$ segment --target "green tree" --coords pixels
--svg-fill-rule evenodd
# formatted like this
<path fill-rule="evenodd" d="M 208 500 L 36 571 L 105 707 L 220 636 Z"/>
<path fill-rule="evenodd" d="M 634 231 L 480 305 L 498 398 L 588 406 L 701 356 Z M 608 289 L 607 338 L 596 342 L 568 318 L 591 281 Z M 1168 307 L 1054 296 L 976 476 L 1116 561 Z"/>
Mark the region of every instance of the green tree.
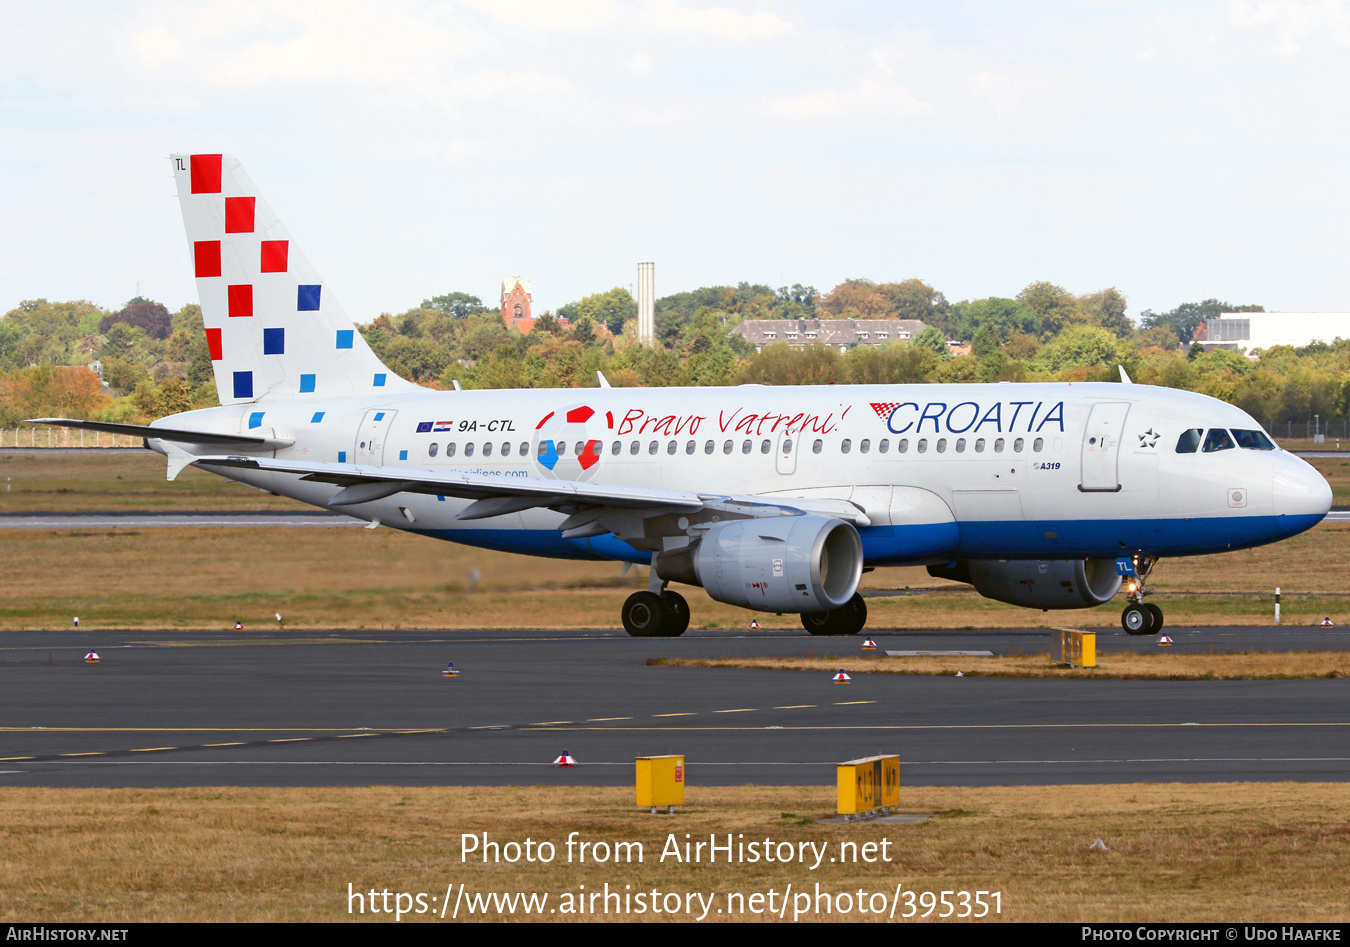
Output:
<path fill-rule="evenodd" d="M 1042 371 L 1058 372 L 1067 368 L 1101 366 L 1113 367 L 1127 362 L 1128 349 L 1108 330 L 1094 326 L 1077 325 L 1066 328 L 1058 337 L 1041 348 L 1035 358 L 1035 367 Z"/>
<path fill-rule="evenodd" d="M 946 359 L 950 357 L 950 350 L 944 333 L 935 326 L 928 326 L 914 339 L 913 344 L 931 350 L 940 358 Z"/>
<path fill-rule="evenodd" d="M 1078 297 L 1079 307 L 1086 315 L 1090 323 L 1109 330 L 1119 338 L 1128 338 L 1135 332 L 1135 326 L 1126 314 L 1127 301 L 1124 295 L 1113 287 Z"/>
<path fill-rule="evenodd" d="M 843 384 L 849 382 L 847 368 L 841 355 L 830 346 L 816 345 L 794 348 L 784 343 L 776 343 L 765 347 L 751 360 L 742 373 L 741 382 L 746 384 L 797 385 Z"/>

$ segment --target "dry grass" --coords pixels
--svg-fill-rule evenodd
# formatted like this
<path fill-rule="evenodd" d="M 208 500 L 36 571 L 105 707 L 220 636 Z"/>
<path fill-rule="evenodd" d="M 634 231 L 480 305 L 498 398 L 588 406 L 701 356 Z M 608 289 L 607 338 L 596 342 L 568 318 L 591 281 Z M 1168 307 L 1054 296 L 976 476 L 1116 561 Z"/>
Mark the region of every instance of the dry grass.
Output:
<path fill-rule="evenodd" d="M 984 657 L 951 657 L 941 656 L 893 657 L 865 654 L 845 664 L 849 675 L 872 673 L 930 676 L 954 676 L 959 672 L 967 676 L 1037 678 L 1161 680 L 1227 680 L 1341 678 L 1350 676 L 1350 652 L 1251 652 L 1200 654 L 1161 650 L 1155 653 L 1114 653 L 1098 656 L 1098 667 L 1089 669 L 1061 667 L 1048 654 Z M 797 657 L 785 658 L 648 659 L 648 666 L 715 667 L 832 672 L 840 669 L 840 658 Z"/>
<path fill-rule="evenodd" d="M 311 509 L 295 501 L 270 495 L 192 468 L 185 469 L 172 483 L 166 480 L 166 459 L 151 451 L 133 453 L 0 453 L 0 480 L 9 484 L 0 483 L 0 513 L 114 511 L 144 510 L 162 512 L 185 510 L 284 510 Z"/>
<path fill-rule="evenodd" d="M 0 629 L 66 628 L 77 614 L 86 628 L 221 628 L 240 618 L 251 628 L 266 625 L 279 610 L 295 629 L 615 628 L 622 599 L 644 579 L 635 571 L 621 581 L 619 564 L 532 559 L 431 541 L 390 530 L 249 528 L 0 532 L 0 553 L 6 564 L 6 596 L 0 600 Z M 1151 581 L 1172 625 L 1261 625 L 1271 623 L 1274 586 L 1284 588 L 1283 618 L 1287 624 L 1314 624 L 1325 615 L 1350 622 L 1350 599 L 1323 594 L 1345 592 L 1342 562 L 1350 561 L 1350 524 L 1326 524 L 1280 544 L 1215 556 L 1164 560 Z M 0 512 L 154 509 L 310 509 L 191 469 L 172 484 L 163 480 L 163 458 L 149 454 L 0 454 L 0 476 L 13 476 L 12 493 L 0 495 Z M 869 598 L 869 629 L 1115 627 L 1120 603 L 1092 609 L 1044 613 L 982 599 L 966 586 L 931 578 L 923 568 L 884 568 L 864 576 L 863 591 L 909 589 L 919 594 Z M 695 629 L 745 629 L 750 613 L 712 601 L 699 589 L 681 589 L 691 602 Z M 1350 493 L 1350 463 L 1332 459 L 1316 462 Z M 765 629 L 800 630 L 796 616 L 758 615 Z M 477 595 L 469 592 L 468 571 L 475 567 L 483 574 Z M 1184 592 L 1223 593 L 1187 597 Z"/>
<path fill-rule="evenodd" d="M 57 921 L 330 921 L 346 919 L 348 887 L 443 895 L 447 883 L 466 884 L 471 892 L 547 891 L 554 906 L 562 892 L 631 885 L 633 891 L 767 892 L 821 885 L 826 891 L 995 890 L 1002 892 L 1003 921 L 1345 921 L 1350 918 L 1345 892 L 1350 884 L 1350 784 L 1230 784 L 902 789 L 902 810 L 939 814 L 920 825 L 819 825 L 813 820 L 832 814 L 832 789 L 768 787 L 699 788 L 693 761 L 687 806 L 671 818 L 635 811 L 631 789 L 575 788 L 0 790 L 4 858 L 0 863 L 0 918 Z M 745 839 L 826 843 L 837 853 L 840 841 L 890 841 L 891 864 L 823 864 L 813 872 L 798 864 L 681 865 L 657 860 L 667 835 L 744 833 Z M 498 841 L 552 841 L 559 851 L 552 865 L 460 863 L 460 834 L 485 832 Z M 643 864 L 566 865 L 566 838 L 574 830 L 587 841 L 642 841 L 646 850 Z M 1088 850 L 1096 838 L 1105 840 L 1106 854 Z M 431 920 L 414 914 L 405 923 Z"/>
<path fill-rule="evenodd" d="M 617 628 L 621 602 L 645 577 L 645 570 L 633 570 L 622 580 L 620 564 L 538 559 L 442 543 L 388 529 L 186 528 L 134 530 L 0 530 L 0 554 L 6 565 L 6 595 L 0 598 L 0 629 L 66 629 L 77 614 L 84 628 L 219 629 L 241 618 L 250 629 L 268 626 L 279 610 L 293 629 L 330 630 L 504 628 Z M 1343 589 L 1340 563 L 1350 560 L 1350 524 L 1329 524 L 1276 546 L 1206 558 L 1164 561 L 1153 582 L 1171 626 L 1264 625 L 1271 623 L 1274 584 L 1284 585 L 1283 618 L 1287 625 L 1313 625 L 1329 613 L 1340 625 L 1350 620 L 1350 598 L 1289 595 Z M 953 590 L 869 598 L 869 631 L 945 628 L 1116 627 L 1120 602 L 1100 608 L 1042 613 L 983 599 L 966 587 L 931 579 L 923 569 L 880 569 L 864 576 L 864 590 L 908 587 Z M 700 588 L 680 588 L 691 603 L 694 629 L 745 629 L 752 616 L 766 629 L 801 630 L 796 615 L 757 614 L 710 600 Z M 1265 594 L 1178 595 L 1174 588 L 1238 590 L 1269 587 Z M 469 592 L 469 569 L 481 571 L 478 592 Z"/>

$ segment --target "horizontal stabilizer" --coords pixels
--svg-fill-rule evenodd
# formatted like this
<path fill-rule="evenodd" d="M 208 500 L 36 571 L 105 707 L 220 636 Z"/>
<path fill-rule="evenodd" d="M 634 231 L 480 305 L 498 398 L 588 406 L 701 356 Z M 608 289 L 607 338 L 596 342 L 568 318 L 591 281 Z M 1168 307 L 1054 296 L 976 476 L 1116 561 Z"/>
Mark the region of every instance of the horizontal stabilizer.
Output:
<path fill-rule="evenodd" d="M 175 429 L 153 426 L 54 418 L 27 419 L 24 423 L 38 423 L 155 439 L 180 443 L 236 447 L 242 450 L 275 450 L 293 446 L 294 440 L 290 439 L 268 438 Z"/>

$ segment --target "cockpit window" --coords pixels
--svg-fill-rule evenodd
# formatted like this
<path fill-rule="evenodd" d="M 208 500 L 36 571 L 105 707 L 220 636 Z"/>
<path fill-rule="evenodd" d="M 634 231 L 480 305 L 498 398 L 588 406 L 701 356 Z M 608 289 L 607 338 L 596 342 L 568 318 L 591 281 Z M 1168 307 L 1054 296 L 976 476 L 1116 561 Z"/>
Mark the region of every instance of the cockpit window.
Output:
<path fill-rule="evenodd" d="M 1277 447 L 1262 430 L 1243 430 L 1233 429 L 1231 432 L 1239 447 L 1246 449 L 1261 450 L 1273 450 Z"/>
<path fill-rule="evenodd" d="M 1223 429 L 1210 429 L 1207 433 L 1202 449 L 1206 453 L 1215 452 L 1235 448 L 1234 443 L 1228 432 Z"/>
<path fill-rule="evenodd" d="M 1202 429 L 1191 429 L 1183 432 L 1179 438 L 1176 447 L 1176 453 L 1193 453 L 1197 451 L 1201 440 Z"/>

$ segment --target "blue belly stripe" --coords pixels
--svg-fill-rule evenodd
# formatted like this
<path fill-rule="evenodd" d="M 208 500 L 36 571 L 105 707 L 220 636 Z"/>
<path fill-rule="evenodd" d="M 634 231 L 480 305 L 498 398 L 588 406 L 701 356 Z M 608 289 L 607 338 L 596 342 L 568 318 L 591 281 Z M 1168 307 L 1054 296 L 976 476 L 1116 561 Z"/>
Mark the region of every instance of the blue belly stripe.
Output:
<path fill-rule="evenodd" d="M 1303 515 L 1121 520 L 993 521 L 864 527 L 860 531 L 866 565 L 896 565 L 958 559 L 1053 559 L 1114 558 L 1126 552 L 1138 551 L 1150 556 L 1169 557 L 1209 554 L 1277 542 L 1316 526 L 1322 515 Z M 652 556 L 611 535 L 567 540 L 556 530 L 458 528 L 454 529 L 412 529 L 407 531 L 458 543 L 514 553 L 568 559 L 627 561 L 649 565 Z"/>

